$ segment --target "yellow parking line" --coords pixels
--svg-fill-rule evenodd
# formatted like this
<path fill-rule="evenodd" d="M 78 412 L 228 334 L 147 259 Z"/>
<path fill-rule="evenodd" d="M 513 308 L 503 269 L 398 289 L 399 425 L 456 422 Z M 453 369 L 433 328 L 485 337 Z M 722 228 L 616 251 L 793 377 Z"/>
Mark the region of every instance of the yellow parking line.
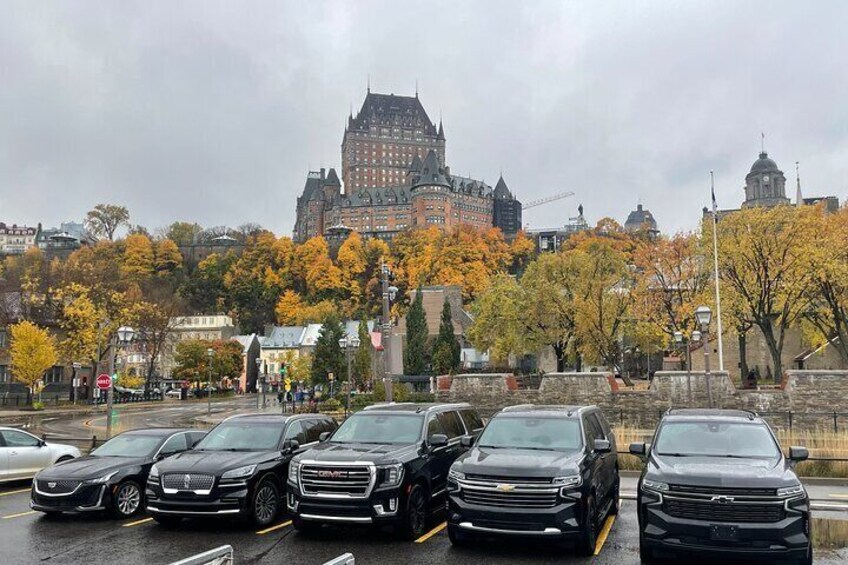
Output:
<path fill-rule="evenodd" d="M 5 496 L 23 493 L 28 492 L 32 489 L 27 488 L 29 489 L 24 489 L 12 491 L 4 492 L 0 493 L 0 497 Z"/>
<path fill-rule="evenodd" d="M 3 515 L 2 519 L 11 519 L 25 516 L 34 514 L 38 513 L 37 512 L 33 510 L 31 511 L 25 512 L 4 516 Z"/>
<path fill-rule="evenodd" d="M 598 556 L 600 553 L 607 539 L 613 524 L 615 521 L 615 515 L 608 517 L 598 537 L 594 553 L 594 556 Z"/>
<path fill-rule="evenodd" d="M 281 529 L 285 528 L 292 525 L 292 520 L 287 521 L 282 523 L 268 528 L 263 530 L 257 531 L 255 534 L 262 535 Z"/>
<path fill-rule="evenodd" d="M 122 527 L 131 527 L 151 522 L 153 520 L 152 516 L 147 518 L 128 523 L 122 525 Z"/>
<path fill-rule="evenodd" d="M 415 543 L 423 543 L 446 528 L 447 524 L 445 521 L 434 528 L 430 531 L 419 538 L 415 540 Z"/>

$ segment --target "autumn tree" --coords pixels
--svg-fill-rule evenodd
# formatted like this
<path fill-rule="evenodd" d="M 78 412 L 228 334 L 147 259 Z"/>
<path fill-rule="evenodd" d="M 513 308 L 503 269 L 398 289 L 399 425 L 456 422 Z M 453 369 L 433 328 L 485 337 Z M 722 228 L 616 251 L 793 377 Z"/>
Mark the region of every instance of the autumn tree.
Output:
<path fill-rule="evenodd" d="M 460 367 L 461 359 L 461 346 L 455 335 L 452 319 L 450 301 L 445 300 L 443 306 L 440 323 L 439 333 L 433 345 L 433 367 L 435 372 L 440 375 L 449 374 L 453 374 Z"/>
<path fill-rule="evenodd" d="M 226 276 L 230 271 L 237 260 L 236 254 L 230 253 L 223 255 L 212 253 L 199 263 L 188 275 L 183 282 L 179 291 L 181 295 L 187 302 L 190 309 L 197 312 L 221 312 L 229 309 L 229 290 L 226 284 Z M 235 289 L 238 285 L 232 285 Z"/>
<path fill-rule="evenodd" d="M 522 311 L 526 306 L 522 289 L 513 277 L 502 274 L 494 277 L 488 290 L 479 296 L 472 305 L 473 323 L 468 331 L 468 340 L 479 350 L 489 352 L 490 359 L 499 364 L 506 362 L 512 354 L 518 355 L 525 352 L 525 329 L 522 323 Z"/>
<path fill-rule="evenodd" d="M 306 304 L 302 297 L 292 290 L 287 290 L 281 296 L 275 308 L 277 323 L 284 326 L 301 325 L 306 325 L 310 323 L 318 323 L 330 313 L 338 311 L 338 305 L 332 301 L 324 300 L 312 305 Z"/>
<path fill-rule="evenodd" d="M 152 242 L 148 237 L 143 235 L 134 234 L 127 236 L 125 243 L 125 248 L 123 260 L 123 270 L 126 276 L 131 279 L 141 279 L 153 275 L 155 257 Z"/>
<path fill-rule="evenodd" d="M 122 226 L 129 226 L 129 220 L 130 216 L 126 207 L 112 204 L 98 204 L 95 208 L 87 213 L 85 220 L 85 227 L 88 232 L 99 239 L 106 239 L 113 242 L 116 231 Z"/>
<path fill-rule="evenodd" d="M 324 318 L 316 343 L 312 359 L 311 374 L 313 384 L 328 383 L 328 374 L 332 373 L 338 382 L 346 379 L 346 358 L 340 347 L 339 342 L 345 335 L 342 324 L 336 313 L 332 313 Z"/>
<path fill-rule="evenodd" d="M 170 285 L 157 280 L 144 286 L 144 297 L 128 306 L 127 320 L 136 330 L 135 341 L 144 353 L 143 372 L 145 392 L 150 392 L 156 373 L 156 369 L 163 352 L 169 345 L 169 341 L 173 336 L 173 332 L 184 323 L 184 318 L 180 314 L 184 313 L 184 304 L 179 296 Z"/>
<path fill-rule="evenodd" d="M 819 213 L 815 208 L 810 209 L 778 206 L 773 208 L 747 208 L 726 216 L 718 224 L 718 243 L 720 276 L 727 294 L 726 307 L 737 319 L 747 320 L 761 332 L 771 355 L 775 378 L 780 378 L 783 370 L 782 353 L 787 330 L 792 327 L 809 308 L 810 287 L 815 281 L 806 242 L 810 241 L 818 227 Z M 711 237 L 712 224 L 705 223 L 705 238 Z"/>
<path fill-rule="evenodd" d="M 203 229 L 199 224 L 183 221 L 179 221 L 173 223 L 167 227 L 158 232 L 164 239 L 168 239 L 180 246 L 185 246 L 194 244 Z"/>
<path fill-rule="evenodd" d="M 51 335 L 45 330 L 28 321 L 23 321 L 9 327 L 10 343 L 9 351 L 11 370 L 15 379 L 24 384 L 32 391 L 37 382 L 42 379 L 45 372 L 56 364 L 58 360 L 55 343 Z"/>
<path fill-rule="evenodd" d="M 284 353 L 284 361 L 286 364 L 288 377 L 295 383 L 309 383 L 311 379 L 312 359 L 312 355 L 306 354 L 298 354 L 294 351 L 289 350 Z"/>
<path fill-rule="evenodd" d="M 404 372 L 408 375 L 423 375 L 427 368 L 428 346 L 429 337 L 423 303 L 423 294 L 419 286 L 406 317 L 406 342 L 403 354 Z"/>
<path fill-rule="evenodd" d="M 59 325 L 64 331 L 64 337 L 59 345 L 59 351 L 62 358 L 69 362 L 89 362 L 96 358 L 99 340 L 98 329 L 98 324 L 100 320 L 100 312 L 90 297 L 88 288 L 78 283 L 72 283 L 57 290 L 57 300 L 61 304 L 59 320 Z"/>
<path fill-rule="evenodd" d="M 183 258 L 175 242 L 169 239 L 163 239 L 156 243 L 154 249 L 154 262 L 153 267 L 155 272 L 161 276 L 167 276 L 172 274 L 182 266 Z"/>

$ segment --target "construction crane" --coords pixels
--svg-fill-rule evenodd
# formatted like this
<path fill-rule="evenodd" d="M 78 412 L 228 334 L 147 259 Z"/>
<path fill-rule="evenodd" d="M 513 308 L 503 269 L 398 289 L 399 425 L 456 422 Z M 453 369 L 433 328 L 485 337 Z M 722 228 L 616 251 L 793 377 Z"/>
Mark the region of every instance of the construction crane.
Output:
<path fill-rule="evenodd" d="M 556 194 L 547 197 L 531 201 L 526 203 L 522 205 L 522 210 L 525 210 L 542 205 L 572 196 L 576 193 L 573 192 L 564 192 Z"/>

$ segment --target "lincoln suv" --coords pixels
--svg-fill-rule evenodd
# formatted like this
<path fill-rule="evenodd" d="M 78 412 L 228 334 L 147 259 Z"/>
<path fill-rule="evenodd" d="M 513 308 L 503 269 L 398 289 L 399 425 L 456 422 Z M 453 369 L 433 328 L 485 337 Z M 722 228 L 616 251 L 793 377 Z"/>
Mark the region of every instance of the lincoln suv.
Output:
<path fill-rule="evenodd" d="M 651 444 L 635 443 L 630 445 L 630 453 L 648 459 L 638 484 L 637 502 L 640 531 L 640 551 L 643 562 L 651 562 L 658 554 L 679 553 L 712 554 L 713 558 L 727 557 L 780 559 L 803 564 L 812 564 L 810 509 L 808 496 L 793 468 L 795 462 L 808 458 L 807 448 L 789 447 L 789 456 L 785 458 L 771 429 L 763 419 L 752 413 L 743 411 L 682 409 L 667 412 L 659 425 Z"/>

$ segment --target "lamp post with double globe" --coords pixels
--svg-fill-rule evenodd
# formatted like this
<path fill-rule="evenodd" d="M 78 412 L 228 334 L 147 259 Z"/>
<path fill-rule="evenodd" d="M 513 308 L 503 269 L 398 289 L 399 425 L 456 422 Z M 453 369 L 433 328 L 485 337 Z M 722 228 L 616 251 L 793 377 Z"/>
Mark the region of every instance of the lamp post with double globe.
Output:
<path fill-rule="evenodd" d="M 707 387 L 709 407 L 713 408 L 713 398 L 711 384 L 711 375 L 709 349 L 709 327 L 711 320 L 712 312 L 710 308 L 706 306 L 699 306 L 694 313 L 703 335 L 704 362 L 706 383 Z"/>
<path fill-rule="evenodd" d="M 352 371 L 352 352 L 360 346 L 361 342 L 357 335 L 353 335 L 349 336 L 345 336 L 339 340 L 339 346 L 346 351 L 347 369 L 347 394 L 346 417 L 351 410 L 351 392 L 353 384 Z"/>

